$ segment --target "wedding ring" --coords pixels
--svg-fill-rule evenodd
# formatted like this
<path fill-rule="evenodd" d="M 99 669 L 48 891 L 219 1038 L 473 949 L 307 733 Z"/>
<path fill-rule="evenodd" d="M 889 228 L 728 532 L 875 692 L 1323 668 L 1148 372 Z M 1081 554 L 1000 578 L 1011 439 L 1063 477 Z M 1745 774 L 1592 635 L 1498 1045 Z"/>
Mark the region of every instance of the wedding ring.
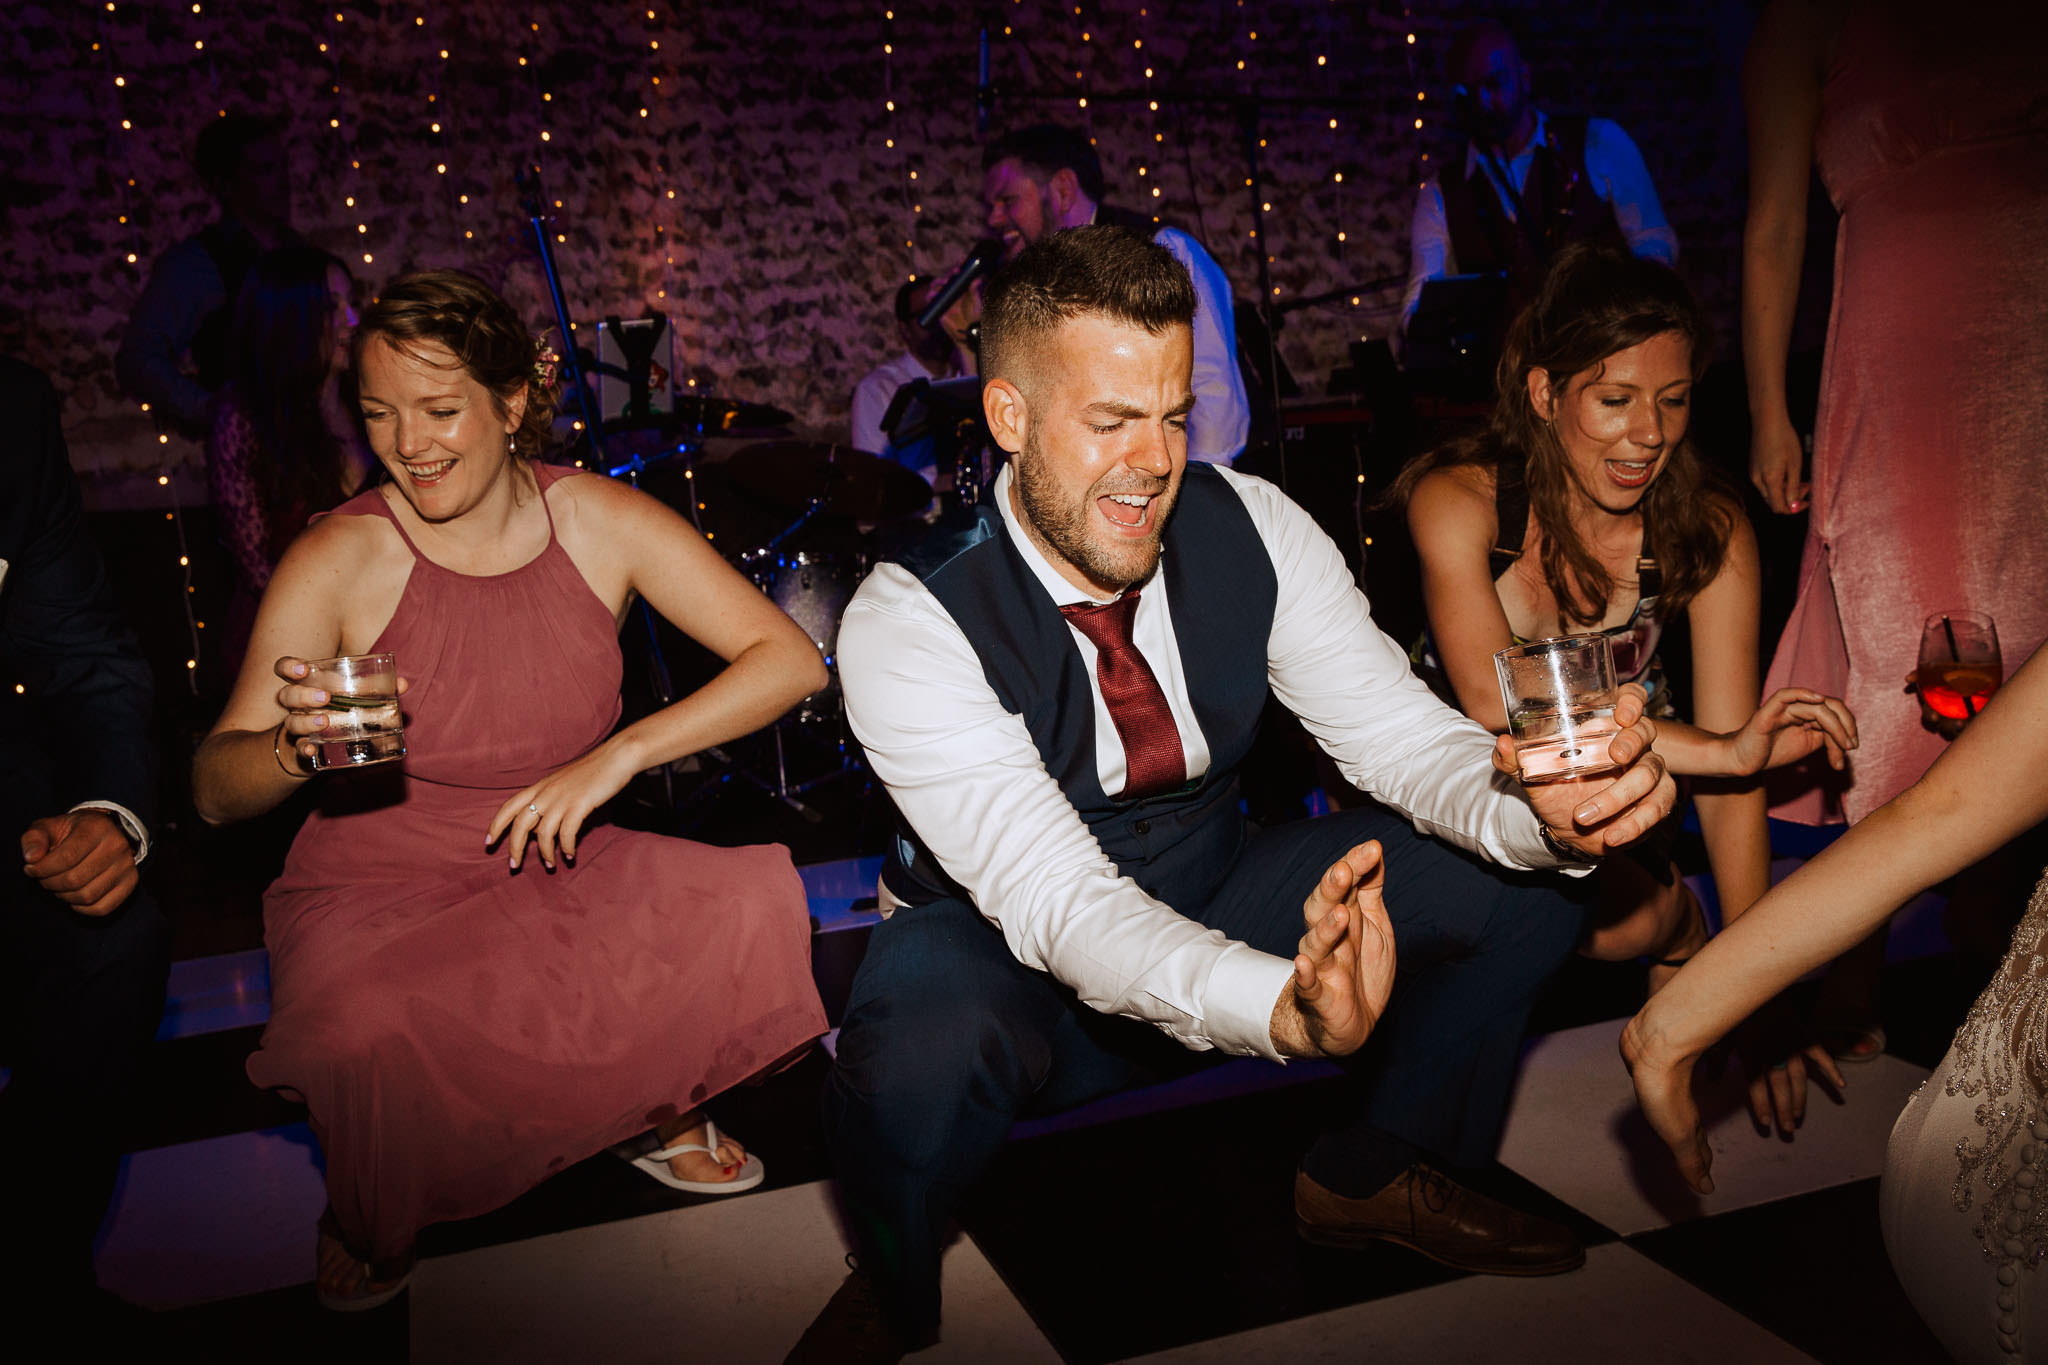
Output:
<path fill-rule="evenodd" d="M 538 816 L 539 812 L 537 804 L 530 803 L 528 807 L 529 812 Z"/>

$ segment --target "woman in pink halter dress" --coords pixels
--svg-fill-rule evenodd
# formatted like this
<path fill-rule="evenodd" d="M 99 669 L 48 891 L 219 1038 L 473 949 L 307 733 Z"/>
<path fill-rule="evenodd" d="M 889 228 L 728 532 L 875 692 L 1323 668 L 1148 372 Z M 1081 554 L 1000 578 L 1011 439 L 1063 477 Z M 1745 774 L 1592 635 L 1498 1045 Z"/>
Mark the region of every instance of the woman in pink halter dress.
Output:
<path fill-rule="evenodd" d="M 308 657 L 391 652 L 408 684 L 403 764 L 319 777 L 321 798 L 264 901 L 274 1005 L 250 1078 L 304 1098 L 326 1155 L 330 1213 L 323 1223 L 319 1293 L 332 1308 L 372 1307 L 402 1287 L 418 1229 L 497 1207 L 565 1166 L 656 1127 L 672 1160 L 640 1162 L 665 1182 L 708 1192 L 757 1184 L 761 1167 L 701 1116 L 704 1101 L 807 1045 L 826 1025 L 810 973 L 807 901 L 784 848 L 723 848 L 582 823 L 636 772 L 756 729 L 826 681 L 813 643 L 665 507 L 601 477 L 541 466 L 524 456 L 548 429 L 545 394 L 527 383 L 535 348 L 506 305 L 469 276 L 434 271 L 397 282 L 366 317 L 356 343 L 366 429 L 391 482 L 368 489 L 310 527 L 276 570 L 235 695 L 195 761 L 195 797 L 208 820 L 243 818 L 274 805 L 309 776 L 300 759 L 324 725 L 326 695 L 303 682 Z M 622 667 L 616 625 L 635 592 L 731 664 L 699 692 L 615 734 Z"/>

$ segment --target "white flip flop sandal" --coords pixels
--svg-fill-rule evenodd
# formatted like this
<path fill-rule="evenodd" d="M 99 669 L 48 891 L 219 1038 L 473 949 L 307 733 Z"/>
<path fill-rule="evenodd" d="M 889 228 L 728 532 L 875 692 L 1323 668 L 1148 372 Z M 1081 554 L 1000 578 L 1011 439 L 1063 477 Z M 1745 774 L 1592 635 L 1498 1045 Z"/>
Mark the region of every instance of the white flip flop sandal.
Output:
<path fill-rule="evenodd" d="M 322 1309 L 333 1312 L 350 1313 L 372 1310 L 382 1306 L 407 1290 L 416 1265 L 415 1256 L 409 1255 L 402 1260 L 403 1269 L 393 1278 L 385 1281 L 382 1289 L 370 1290 L 366 1286 L 376 1282 L 374 1265 L 358 1262 L 360 1268 L 357 1288 L 348 1293 L 337 1295 L 318 1288 L 317 1275 L 314 1288 L 316 1300 Z M 321 1237 L 333 1237 L 337 1235 L 322 1231 Z"/>
<path fill-rule="evenodd" d="M 717 1182 L 684 1180 L 674 1175 L 668 1164 L 673 1157 L 693 1152 L 702 1152 L 716 1159 L 720 1135 L 714 1124 L 706 1119 L 706 1143 L 684 1143 L 665 1147 L 631 1159 L 633 1165 L 666 1186 L 680 1191 L 709 1195 L 719 1195 L 739 1193 L 760 1185 L 765 1177 L 765 1168 L 759 1157 L 749 1154 L 741 1168 L 731 1179 Z"/>

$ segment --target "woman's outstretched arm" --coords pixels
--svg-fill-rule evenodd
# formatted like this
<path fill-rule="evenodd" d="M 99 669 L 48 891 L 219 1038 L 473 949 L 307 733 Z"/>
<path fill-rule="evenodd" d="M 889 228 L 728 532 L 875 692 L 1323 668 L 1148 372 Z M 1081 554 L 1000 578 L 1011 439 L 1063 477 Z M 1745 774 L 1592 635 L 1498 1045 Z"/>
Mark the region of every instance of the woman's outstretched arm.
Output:
<path fill-rule="evenodd" d="M 2048 815 L 2048 663 L 2036 654 L 1914 786 L 1855 826 L 1816 858 L 1777 886 L 1704 949 L 1627 1024 L 1621 1045 L 1644 1110 L 1695 1189 L 1710 1191 L 1710 1157 L 1690 1092 L 1691 1071 L 1701 1053 L 1790 983 L 1857 943 L 1916 893 L 1979 860 Z"/>

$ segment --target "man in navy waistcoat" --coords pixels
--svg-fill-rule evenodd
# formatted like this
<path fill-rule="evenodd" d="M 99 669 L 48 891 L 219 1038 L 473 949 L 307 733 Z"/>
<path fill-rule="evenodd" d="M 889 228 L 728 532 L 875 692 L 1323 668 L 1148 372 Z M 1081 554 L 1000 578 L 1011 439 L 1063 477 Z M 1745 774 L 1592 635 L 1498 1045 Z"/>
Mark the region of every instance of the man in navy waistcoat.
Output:
<path fill-rule="evenodd" d="M 0 357 L 0 404 L 13 420 L 0 449 L 0 835 L 18 842 L 22 865 L 0 874 L 0 1061 L 12 1069 L 0 1098 L 0 1298 L 12 1322 L 61 1324 L 75 1352 L 94 1358 L 127 1321 L 95 1287 L 92 1246 L 116 1182 L 124 1139 L 131 1137 L 144 1062 L 162 1011 L 169 965 L 169 926 L 136 869 L 148 852 L 155 788 L 151 674 L 118 610 L 98 552 L 86 529 L 77 479 L 69 463 L 56 391 L 42 372 Z"/>
<path fill-rule="evenodd" d="M 1273 485 L 1186 459 L 1195 290 L 1167 250 L 1126 229 L 1100 225 L 1045 236 L 990 282 L 981 322 L 984 408 L 994 440 L 1011 454 L 969 540 L 935 563 L 882 565 L 846 611 L 838 646 L 848 717 L 905 820 L 883 876 L 883 909 L 847 1005 L 823 1108 L 837 1176 L 859 1247 L 859 1265 L 790 1359 L 889 1360 L 932 1339 L 939 1323 L 939 1253 L 958 1194 L 984 1171 L 1016 1117 L 1074 1105 L 1160 1074 L 1160 1052 L 1344 1058 L 1358 1103 L 1301 1158 L 1295 1189 L 1297 1227 L 1308 1241 L 1343 1246 L 1388 1239 L 1465 1270 L 1528 1275 L 1570 1270 L 1584 1259 L 1570 1231 L 1487 1199 L 1446 1173 L 1492 1160 L 1532 996 L 1579 939 L 1583 915 L 1546 870 L 1584 866 L 1655 825 L 1675 799 L 1635 692 L 1623 697 L 1616 778 L 1525 790 L 1512 780 L 1511 747 L 1434 698 L 1378 629 L 1334 544 Z M 1270 686 L 1375 805 L 1261 831 L 1242 816 L 1236 779 Z"/>

